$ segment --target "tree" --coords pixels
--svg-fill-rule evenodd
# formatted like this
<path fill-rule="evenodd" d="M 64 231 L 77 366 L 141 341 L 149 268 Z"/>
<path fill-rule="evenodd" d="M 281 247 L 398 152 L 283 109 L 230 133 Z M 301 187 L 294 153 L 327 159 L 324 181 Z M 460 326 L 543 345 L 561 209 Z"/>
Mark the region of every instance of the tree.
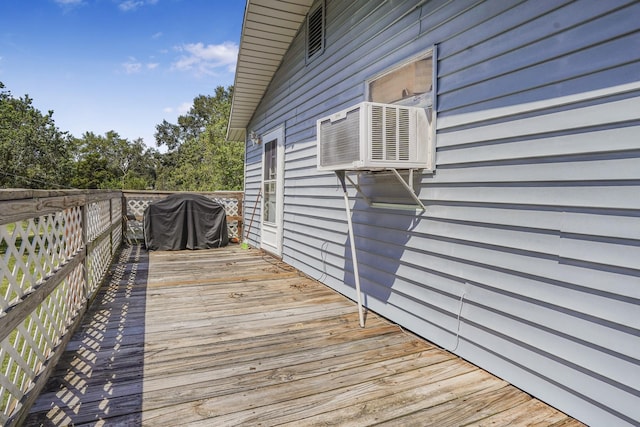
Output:
<path fill-rule="evenodd" d="M 233 91 L 232 87 L 226 89 L 218 85 L 213 96 L 200 95 L 194 99 L 193 106 L 187 114 L 179 117 L 177 125 L 165 121 L 156 127 L 156 142 L 158 146 L 166 146 L 167 151 L 163 156 L 156 181 L 158 189 L 169 190 L 209 191 L 222 190 L 241 190 L 243 185 L 244 147 L 243 143 L 226 141 L 226 132 Z"/>
<path fill-rule="evenodd" d="M 220 137 L 220 133 L 213 130 L 206 132 L 201 139 L 204 145 L 211 148 L 212 152 L 211 159 L 216 184 L 218 189 L 243 191 L 244 175 L 244 145 L 242 142 L 226 140 L 226 124 L 224 130 L 224 136 Z"/>
<path fill-rule="evenodd" d="M 173 151 L 186 142 L 197 138 L 212 124 L 222 124 L 225 132 L 228 119 L 233 91 L 233 86 L 226 89 L 219 85 L 215 90 L 215 95 L 211 96 L 199 95 L 194 98 L 192 106 L 187 114 L 178 117 L 178 123 L 174 124 L 170 123 L 165 120 L 159 125 L 156 126 L 156 132 L 154 135 L 158 147 L 166 146 L 168 151 Z"/>
<path fill-rule="evenodd" d="M 242 143 L 225 141 L 233 88 L 216 87 L 214 96 L 200 95 L 194 98 L 193 105 L 187 114 L 179 117 L 176 125 L 165 121 L 156 126 L 156 144 L 167 148 L 166 154 L 146 147 L 140 138 L 130 142 L 112 130 L 102 136 L 87 131 L 79 139 L 59 130 L 53 120 L 53 110 L 44 115 L 32 106 L 32 99 L 27 95 L 16 100 L 0 81 L 0 187 L 51 188 L 65 186 L 80 188 L 164 189 L 198 191 L 241 190 L 243 186 L 244 147 Z"/>
<path fill-rule="evenodd" d="M 5 90 L 4 84 L 0 81 L 0 187 L 7 188 L 13 187 L 38 188 L 60 188 L 68 185 L 71 174 L 73 160 L 71 155 L 72 137 L 66 132 L 60 131 L 55 125 L 53 118 L 53 109 L 44 115 L 32 105 L 33 100 L 27 95 L 22 98 L 14 98 L 9 91 Z"/>
<path fill-rule="evenodd" d="M 152 187 L 155 179 L 154 154 L 147 149 L 140 138 L 132 142 L 120 137 L 116 131 L 109 131 L 104 136 L 96 135 L 92 132 L 86 132 L 82 138 L 76 140 L 76 154 L 75 173 L 72 180 L 74 186 L 80 188 L 110 188 L 133 189 L 144 189 Z"/>

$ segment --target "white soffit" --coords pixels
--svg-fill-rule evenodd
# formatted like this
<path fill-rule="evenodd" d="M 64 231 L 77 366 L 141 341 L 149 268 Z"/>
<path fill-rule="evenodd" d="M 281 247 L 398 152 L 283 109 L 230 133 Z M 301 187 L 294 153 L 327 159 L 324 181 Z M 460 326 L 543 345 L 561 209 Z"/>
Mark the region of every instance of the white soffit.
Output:
<path fill-rule="evenodd" d="M 247 0 L 235 76 L 234 91 L 227 133 L 227 140 L 244 140 L 247 125 L 266 90 L 285 53 L 304 20 L 314 0 Z"/>

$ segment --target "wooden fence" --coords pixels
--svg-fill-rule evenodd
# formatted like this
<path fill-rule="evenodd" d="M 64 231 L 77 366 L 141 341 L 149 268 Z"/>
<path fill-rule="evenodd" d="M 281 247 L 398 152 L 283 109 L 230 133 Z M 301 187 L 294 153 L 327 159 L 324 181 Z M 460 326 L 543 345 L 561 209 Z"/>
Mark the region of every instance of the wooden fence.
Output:
<path fill-rule="evenodd" d="M 0 424 L 5 425 L 18 425 L 46 382 L 106 273 L 113 257 L 122 242 L 122 193 L 118 191 L 91 191 L 73 190 L 57 191 L 35 190 L 0 190 Z"/>
<path fill-rule="evenodd" d="M 142 221 L 145 208 L 152 202 L 167 197 L 171 192 L 85 190 L 0 190 L 0 425 L 19 425 L 45 384 L 107 272 L 114 256 L 122 242 L 142 239 Z M 200 193 L 225 206 L 231 242 L 240 242 L 242 235 L 242 192 Z"/>

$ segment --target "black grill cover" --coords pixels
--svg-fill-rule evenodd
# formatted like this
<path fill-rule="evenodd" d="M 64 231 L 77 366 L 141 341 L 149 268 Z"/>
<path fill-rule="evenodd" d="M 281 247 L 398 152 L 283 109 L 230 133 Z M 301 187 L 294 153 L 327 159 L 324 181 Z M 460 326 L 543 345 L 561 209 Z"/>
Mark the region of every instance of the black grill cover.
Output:
<path fill-rule="evenodd" d="M 148 250 L 173 250 L 217 248 L 228 245 L 228 234 L 226 218 L 226 213 L 222 205 L 202 195 L 190 194 L 175 194 L 164 199 L 150 204 L 144 211 L 144 233 L 145 243 Z"/>

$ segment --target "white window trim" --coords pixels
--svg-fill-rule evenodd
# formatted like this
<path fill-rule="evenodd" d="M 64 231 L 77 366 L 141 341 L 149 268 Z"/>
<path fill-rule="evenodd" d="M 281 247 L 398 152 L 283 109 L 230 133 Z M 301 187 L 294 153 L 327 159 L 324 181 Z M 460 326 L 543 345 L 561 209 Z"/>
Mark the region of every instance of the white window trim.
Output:
<path fill-rule="evenodd" d="M 370 83 L 411 63 L 427 57 L 432 57 L 432 86 L 430 96 L 419 96 L 410 98 L 394 103 L 399 105 L 425 108 L 430 119 L 431 123 L 431 154 L 433 161 L 433 167 L 428 173 L 433 173 L 436 168 L 437 124 L 436 120 L 437 116 L 437 91 L 438 93 L 437 80 L 438 71 L 437 62 L 438 58 L 437 53 L 437 45 L 435 44 L 429 48 L 402 61 L 380 72 L 365 80 L 365 99 L 370 102 L 370 96 L 369 89 Z"/>
<path fill-rule="evenodd" d="M 264 187 L 265 163 L 265 142 L 275 139 L 279 141 L 276 145 L 276 167 L 278 172 L 276 182 L 277 191 L 276 202 L 276 222 L 265 221 L 264 212 L 264 193 L 262 199 L 260 222 L 260 247 L 278 256 L 282 256 L 284 223 L 284 182 L 285 160 L 285 126 L 282 124 L 266 132 L 262 135 L 263 147 L 261 147 L 262 158 L 261 179 L 260 185 Z M 270 243 L 264 240 L 265 226 L 275 233 L 275 241 Z"/>
<path fill-rule="evenodd" d="M 432 58 L 432 87 L 430 95 L 424 95 L 406 99 L 393 104 L 408 106 L 422 107 L 426 109 L 432 109 L 432 113 L 436 112 L 437 92 L 437 45 L 430 46 L 430 48 L 408 58 L 376 74 L 365 80 L 365 99 L 370 102 L 370 84 L 380 78 L 392 73 L 413 62 L 430 57 Z"/>

